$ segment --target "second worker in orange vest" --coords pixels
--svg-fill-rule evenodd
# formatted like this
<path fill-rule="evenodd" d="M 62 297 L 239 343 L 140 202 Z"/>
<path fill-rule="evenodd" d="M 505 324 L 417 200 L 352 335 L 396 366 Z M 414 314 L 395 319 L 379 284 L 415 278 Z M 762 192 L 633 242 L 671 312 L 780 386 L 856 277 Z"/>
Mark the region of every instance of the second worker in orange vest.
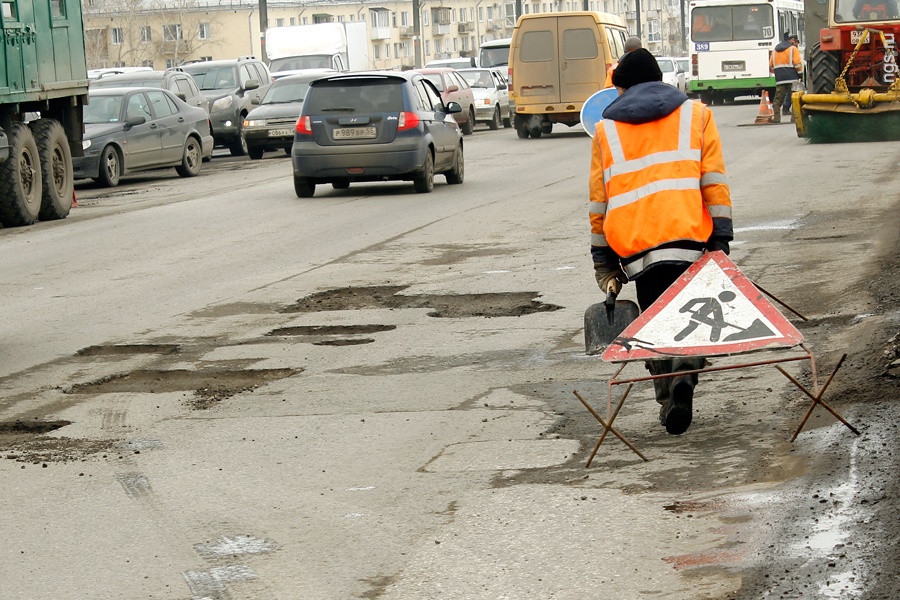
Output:
<path fill-rule="evenodd" d="M 590 182 L 591 251 L 597 282 L 605 294 L 611 287 L 617 293 L 622 283 L 634 280 L 639 305 L 644 311 L 706 250 L 723 250 L 727 255 L 733 235 L 730 198 L 719 136 L 711 111 L 704 104 L 690 100 L 676 88 L 661 83 L 662 74 L 653 55 L 643 48 L 624 55 L 612 76 L 621 95 L 606 109 L 593 137 Z M 661 404 L 660 420 L 670 434 L 683 434 L 691 423 L 693 390 L 698 378 L 695 374 L 655 380 L 657 401 Z M 653 375 L 703 368 L 704 358 L 647 361 L 647 367 Z"/>

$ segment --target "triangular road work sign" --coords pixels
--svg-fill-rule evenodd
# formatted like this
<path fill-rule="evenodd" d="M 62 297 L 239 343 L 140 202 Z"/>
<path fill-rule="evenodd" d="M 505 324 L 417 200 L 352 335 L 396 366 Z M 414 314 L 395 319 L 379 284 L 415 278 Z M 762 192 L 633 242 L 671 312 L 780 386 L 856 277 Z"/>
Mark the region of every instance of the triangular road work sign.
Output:
<path fill-rule="evenodd" d="M 606 362 L 622 362 L 679 356 L 716 356 L 736 354 L 766 349 L 794 347 L 802 342 L 803 336 L 763 295 L 722 251 L 705 253 L 649 307 L 611 343 L 600 357 Z"/>

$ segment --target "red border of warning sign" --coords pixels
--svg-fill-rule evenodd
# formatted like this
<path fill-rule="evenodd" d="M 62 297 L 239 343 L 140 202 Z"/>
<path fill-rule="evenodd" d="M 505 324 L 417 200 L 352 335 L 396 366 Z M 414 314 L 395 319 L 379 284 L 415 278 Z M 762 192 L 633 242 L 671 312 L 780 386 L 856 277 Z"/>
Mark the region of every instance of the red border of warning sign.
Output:
<path fill-rule="evenodd" d="M 678 356 L 716 356 L 737 354 L 778 347 L 795 347 L 803 341 L 802 335 L 765 297 L 722 251 L 707 252 L 683 274 L 645 311 L 620 334 L 607 348 L 601 356 L 602 360 L 609 362 L 621 362 Z M 651 349 L 632 345 L 629 340 L 634 338 L 636 334 L 668 305 L 687 285 L 706 264 L 713 260 L 738 289 L 769 321 L 776 329 L 777 337 L 715 345 L 693 346 L 656 347 Z"/>

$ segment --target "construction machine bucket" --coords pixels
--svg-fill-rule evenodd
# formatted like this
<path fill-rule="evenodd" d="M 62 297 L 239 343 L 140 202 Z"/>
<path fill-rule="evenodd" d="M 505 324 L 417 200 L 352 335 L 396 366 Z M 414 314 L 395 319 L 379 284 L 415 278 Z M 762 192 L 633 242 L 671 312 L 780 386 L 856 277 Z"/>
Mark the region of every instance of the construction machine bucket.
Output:
<path fill-rule="evenodd" d="M 797 117 L 795 121 L 798 137 L 807 138 L 813 143 L 868 141 L 900 141 L 900 90 L 893 87 L 886 92 L 880 92 L 870 89 L 863 89 L 855 93 L 810 94 L 797 91 L 792 97 L 794 113 Z"/>

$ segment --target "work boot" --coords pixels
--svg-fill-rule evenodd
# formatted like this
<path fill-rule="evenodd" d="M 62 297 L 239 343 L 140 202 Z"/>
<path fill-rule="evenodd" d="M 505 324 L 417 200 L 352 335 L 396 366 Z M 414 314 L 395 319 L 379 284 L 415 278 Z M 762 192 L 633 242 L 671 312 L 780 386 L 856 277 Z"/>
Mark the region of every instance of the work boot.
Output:
<path fill-rule="evenodd" d="M 782 112 L 783 115 L 788 116 L 792 114 L 791 109 L 783 109 Z"/>
<path fill-rule="evenodd" d="M 660 415 L 662 424 L 666 427 L 667 432 L 672 435 L 680 435 L 687 431 L 692 421 L 692 402 L 694 388 L 698 381 L 698 375 L 695 373 L 676 376 L 670 379 L 670 396 L 663 415 L 662 408 Z M 681 358 L 673 361 L 673 371 L 685 371 L 705 368 L 707 362 L 704 358 Z"/>
<path fill-rule="evenodd" d="M 781 115 L 778 111 L 774 111 L 774 114 L 771 122 L 776 124 L 781 122 Z"/>

